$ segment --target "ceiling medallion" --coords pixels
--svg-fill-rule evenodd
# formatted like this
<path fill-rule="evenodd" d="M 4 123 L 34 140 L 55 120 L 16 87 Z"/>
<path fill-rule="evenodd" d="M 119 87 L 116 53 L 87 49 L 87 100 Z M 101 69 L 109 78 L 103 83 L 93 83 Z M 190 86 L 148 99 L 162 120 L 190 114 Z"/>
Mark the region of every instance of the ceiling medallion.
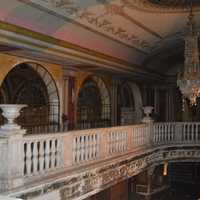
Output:
<path fill-rule="evenodd" d="M 198 33 L 195 28 L 194 16 L 191 8 L 191 11 L 188 20 L 187 27 L 187 31 L 185 37 L 185 44 L 184 57 L 185 57 L 183 70 L 182 68 L 178 74 L 177 83 L 177 84 L 183 96 L 183 102 L 186 98 L 187 99 L 189 100 L 191 105 L 196 105 L 197 98 L 200 97 L 200 63 L 199 59 L 198 38 Z"/>

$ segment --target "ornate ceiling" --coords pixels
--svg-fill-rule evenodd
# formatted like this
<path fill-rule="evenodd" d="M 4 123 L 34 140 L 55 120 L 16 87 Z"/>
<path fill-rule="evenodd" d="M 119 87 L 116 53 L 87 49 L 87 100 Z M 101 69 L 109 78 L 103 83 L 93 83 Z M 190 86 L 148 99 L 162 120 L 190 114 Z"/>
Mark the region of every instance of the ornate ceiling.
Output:
<path fill-rule="evenodd" d="M 65 46 L 65 42 L 78 46 L 78 50 L 93 52 L 94 55 L 101 53 L 101 57 L 109 56 L 111 58 L 117 58 L 130 64 L 130 66 L 144 67 L 161 72 L 161 73 L 171 67 L 171 61 L 167 64 L 166 59 L 164 64 L 160 63 L 160 68 L 150 64 L 153 58 L 172 58 L 174 50 L 182 48 L 183 44 L 183 37 L 188 14 L 188 9 L 186 5 L 186 0 L 96 0 L 9 0 L 5 1 L 0 1 L 0 19 L 1 23 L 7 23 L 18 27 L 13 30 L 34 37 L 36 33 L 42 34 L 41 39 L 49 42 L 49 37 L 60 41 L 59 44 Z M 200 3 L 198 0 L 193 0 L 194 8 L 196 16 L 196 21 L 199 22 L 200 17 L 198 12 Z M 26 28 L 26 30 L 19 30 L 22 28 Z M 47 51 L 45 50 L 44 54 L 47 55 Z M 161 70 L 164 65 L 165 70 Z M 2 25 L 0 28 L 6 26 Z"/>
<path fill-rule="evenodd" d="M 193 7 L 194 6 L 199 6 L 200 4 L 199 0 L 147 0 L 151 3 L 156 4 L 162 6 L 177 7 L 186 8 L 190 6 L 192 2 Z"/>

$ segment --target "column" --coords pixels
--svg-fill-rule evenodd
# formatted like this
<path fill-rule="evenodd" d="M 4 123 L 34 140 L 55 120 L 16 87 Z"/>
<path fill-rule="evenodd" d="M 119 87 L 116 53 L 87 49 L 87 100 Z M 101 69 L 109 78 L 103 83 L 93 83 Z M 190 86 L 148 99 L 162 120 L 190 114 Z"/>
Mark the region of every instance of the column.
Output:
<path fill-rule="evenodd" d="M 73 129 L 75 125 L 76 116 L 74 115 L 76 115 L 76 111 L 75 106 L 76 106 L 75 97 L 76 93 L 75 92 L 75 85 L 76 81 L 75 77 L 71 77 L 70 75 L 68 85 L 68 115 L 69 125 L 69 129 Z"/>
<path fill-rule="evenodd" d="M 68 109 L 69 95 L 69 78 L 70 77 L 66 76 L 64 78 L 64 97 L 63 102 L 64 100 L 63 106 L 63 110 L 64 114 L 68 115 L 66 114 L 68 114 Z"/>
<path fill-rule="evenodd" d="M 118 110 L 118 95 L 119 89 L 118 91 L 119 82 L 121 82 L 117 79 L 113 79 L 112 81 L 111 92 L 111 124 L 112 126 L 116 126 L 117 125 L 118 113 L 119 115 Z"/>
<path fill-rule="evenodd" d="M 63 87 L 64 91 L 63 92 L 63 107 L 62 120 L 63 130 L 66 131 L 68 130 L 68 117 L 69 107 L 68 109 L 69 105 L 69 78 L 68 76 L 64 76 L 64 80 Z"/>
<path fill-rule="evenodd" d="M 159 102 L 160 104 L 159 99 L 159 90 L 156 86 L 154 89 L 154 113 L 157 115 L 159 115 L 160 110 L 159 107 Z"/>

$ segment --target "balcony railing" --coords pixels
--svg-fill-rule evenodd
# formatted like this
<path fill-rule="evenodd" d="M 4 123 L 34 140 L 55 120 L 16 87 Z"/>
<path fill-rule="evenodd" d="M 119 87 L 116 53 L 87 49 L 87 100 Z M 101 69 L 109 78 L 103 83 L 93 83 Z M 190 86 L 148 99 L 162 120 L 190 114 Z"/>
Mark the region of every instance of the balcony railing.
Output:
<path fill-rule="evenodd" d="M 61 170 L 65 168 L 74 167 L 82 165 L 90 164 L 95 162 L 123 154 L 138 148 L 143 147 L 148 144 L 149 140 L 149 126 L 146 124 L 141 124 L 128 127 L 121 127 L 107 128 L 73 131 L 65 133 L 50 134 L 40 135 L 25 135 L 22 140 L 23 150 L 22 154 L 24 159 L 23 163 L 23 167 L 24 177 L 39 176 L 46 173 Z"/>
<path fill-rule="evenodd" d="M 175 122 L 173 123 L 151 123 L 128 126 L 124 126 L 108 128 L 91 129 L 87 130 L 71 131 L 63 133 L 29 135 L 15 135 L 11 137 L 0 137 L 0 161 L 1 165 L 0 174 L 0 191 L 3 192 L 39 180 L 43 179 L 52 175 L 59 174 L 67 170 L 76 170 L 89 165 L 100 163 L 103 161 L 110 160 L 131 153 L 134 157 L 134 152 L 144 152 L 150 149 L 161 146 L 179 145 L 180 144 L 189 145 L 200 144 L 200 123 L 189 122 L 187 123 Z M 5 180 L 10 178 L 19 180 L 23 180 L 21 181 L 12 182 L 12 184 L 5 184 Z M 19 163 L 17 165 L 13 163 Z"/>

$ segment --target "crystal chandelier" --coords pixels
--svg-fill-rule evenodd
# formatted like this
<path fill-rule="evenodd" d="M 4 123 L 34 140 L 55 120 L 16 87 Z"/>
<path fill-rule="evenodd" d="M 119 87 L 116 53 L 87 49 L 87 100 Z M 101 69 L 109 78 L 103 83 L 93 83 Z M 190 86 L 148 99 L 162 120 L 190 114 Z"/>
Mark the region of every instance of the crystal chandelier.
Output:
<path fill-rule="evenodd" d="M 184 59 L 185 57 L 184 64 L 184 68 L 178 73 L 177 84 L 183 96 L 183 100 L 187 99 L 189 100 L 191 105 L 196 105 L 197 101 L 197 98 L 200 97 L 200 68 L 199 59 L 198 38 L 198 33 L 195 28 L 194 16 L 192 12 L 192 7 L 191 5 L 191 10 L 188 19 L 186 36 L 185 37 L 185 46 Z"/>

